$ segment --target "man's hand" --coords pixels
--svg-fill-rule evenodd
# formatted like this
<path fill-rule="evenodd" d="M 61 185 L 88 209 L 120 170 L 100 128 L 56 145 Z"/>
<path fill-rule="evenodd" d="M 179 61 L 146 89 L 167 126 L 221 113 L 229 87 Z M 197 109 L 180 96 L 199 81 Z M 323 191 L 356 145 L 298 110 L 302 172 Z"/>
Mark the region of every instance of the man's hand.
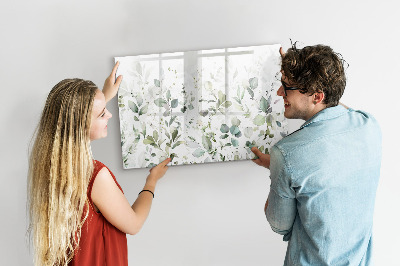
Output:
<path fill-rule="evenodd" d="M 116 95 L 121 82 L 123 77 L 122 75 L 121 75 L 117 77 L 119 78 L 115 79 L 117 68 L 118 70 L 119 62 L 117 62 L 114 67 L 111 73 L 107 78 L 105 81 L 102 92 L 104 93 L 106 103 L 110 100 Z"/>
<path fill-rule="evenodd" d="M 252 159 L 252 161 L 261 166 L 265 167 L 269 169 L 270 165 L 270 156 L 269 154 L 265 154 L 260 151 L 257 147 L 254 147 L 250 149 L 258 158 L 256 159 Z"/>

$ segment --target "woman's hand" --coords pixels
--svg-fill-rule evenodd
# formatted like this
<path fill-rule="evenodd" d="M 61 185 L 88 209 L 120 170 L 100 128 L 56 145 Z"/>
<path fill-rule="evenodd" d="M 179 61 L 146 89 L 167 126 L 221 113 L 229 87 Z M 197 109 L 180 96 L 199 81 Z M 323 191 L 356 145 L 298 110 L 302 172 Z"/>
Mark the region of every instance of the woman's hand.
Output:
<path fill-rule="evenodd" d="M 123 77 L 122 75 L 121 75 L 117 77 L 119 78 L 115 79 L 117 70 L 119 65 L 119 62 L 117 62 L 114 67 L 111 73 L 107 78 L 105 81 L 102 92 L 104 93 L 106 103 L 110 100 L 117 94 L 118 90 L 119 87 Z"/>
<path fill-rule="evenodd" d="M 147 182 L 149 182 L 155 185 L 156 182 L 163 177 L 166 172 L 168 168 L 167 164 L 171 161 L 171 158 L 168 158 L 162 162 L 149 170 L 150 172 L 149 176 L 147 178 Z"/>
<path fill-rule="evenodd" d="M 269 154 L 265 154 L 261 152 L 258 148 L 254 147 L 250 150 L 259 158 L 255 159 L 252 159 L 252 161 L 261 166 L 265 167 L 269 169 L 270 165 L 270 156 Z"/>

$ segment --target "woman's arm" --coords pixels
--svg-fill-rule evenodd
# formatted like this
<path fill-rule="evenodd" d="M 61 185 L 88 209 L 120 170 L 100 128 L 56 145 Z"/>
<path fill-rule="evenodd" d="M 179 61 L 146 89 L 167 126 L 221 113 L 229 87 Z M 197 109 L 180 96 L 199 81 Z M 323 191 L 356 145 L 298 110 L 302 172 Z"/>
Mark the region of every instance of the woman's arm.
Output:
<path fill-rule="evenodd" d="M 139 232 L 145 221 L 148 216 L 151 207 L 153 196 L 150 192 L 146 191 L 139 194 L 138 197 L 131 207 L 130 204 L 120 189 L 119 189 L 110 173 L 106 167 L 100 170 L 94 182 L 91 195 L 93 202 L 107 220 L 117 228 L 123 232 L 133 235 Z M 164 175 L 168 168 L 167 164 L 171 161 L 169 158 L 150 170 L 150 173 L 146 180 L 146 183 L 143 189 L 152 191 L 153 194 L 158 180 Z"/>

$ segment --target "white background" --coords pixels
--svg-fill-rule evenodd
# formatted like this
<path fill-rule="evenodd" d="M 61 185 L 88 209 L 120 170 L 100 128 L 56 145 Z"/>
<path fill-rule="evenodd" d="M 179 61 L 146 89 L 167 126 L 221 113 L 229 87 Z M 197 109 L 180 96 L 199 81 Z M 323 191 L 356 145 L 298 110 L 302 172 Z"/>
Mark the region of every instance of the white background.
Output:
<path fill-rule="evenodd" d="M 380 123 L 383 134 L 383 159 L 375 209 L 374 228 L 375 265 L 398 265 L 400 204 L 398 161 L 399 141 L 398 131 L 400 58 L 399 53 L 399 4 L 395 1 L 263 1 L 259 0 L 145 1 L 49 1 L 1 1 L 0 6 L 0 69 L 1 111 L 0 150 L 1 175 L 0 265 L 31 265 L 32 257 L 27 243 L 26 184 L 28 144 L 36 126 L 48 92 L 61 79 L 78 77 L 92 80 L 101 87 L 113 64 L 113 57 L 118 56 L 280 43 L 287 49 L 291 38 L 305 45 L 326 44 L 342 54 L 351 66 L 347 69 L 348 83 L 342 102 L 354 108 L 372 113 Z M 269 186 L 269 172 L 247 161 L 171 167 L 159 185 L 149 219 L 138 236 L 128 236 L 129 262 L 134 265 L 282 265 L 286 248 L 282 238 L 271 231 L 263 213 L 263 209 Z M 110 120 L 108 138 L 92 143 L 95 158 L 105 163 L 116 175 L 129 201 L 133 202 L 143 185 L 148 170 L 122 170 L 117 102 L 114 98 L 108 107 L 115 116 Z M 299 125 L 299 120 L 292 124 L 292 129 Z"/>

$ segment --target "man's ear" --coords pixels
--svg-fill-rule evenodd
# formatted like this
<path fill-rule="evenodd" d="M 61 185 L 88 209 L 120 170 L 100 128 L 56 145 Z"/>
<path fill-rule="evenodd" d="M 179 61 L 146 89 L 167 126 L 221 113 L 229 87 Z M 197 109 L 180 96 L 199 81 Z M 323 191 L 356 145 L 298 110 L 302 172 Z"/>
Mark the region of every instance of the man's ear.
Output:
<path fill-rule="evenodd" d="M 325 97 L 324 93 L 322 92 L 317 92 L 313 94 L 313 103 L 315 104 L 322 103 Z"/>

